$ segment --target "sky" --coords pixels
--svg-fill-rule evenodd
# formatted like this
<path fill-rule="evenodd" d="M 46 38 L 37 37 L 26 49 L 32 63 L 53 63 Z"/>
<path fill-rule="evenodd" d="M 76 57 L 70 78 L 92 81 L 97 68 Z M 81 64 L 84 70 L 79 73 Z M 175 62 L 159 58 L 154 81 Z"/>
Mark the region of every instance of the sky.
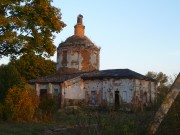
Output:
<path fill-rule="evenodd" d="M 83 15 L 83 22 L 85 26 L 85 35 L 91 39 L 91 41 L 101 48 L 100 59 L 100 70 L 109 69 L 122 69 L 127 68 L 142 74 L 145 74 L 149 71 L 162 72 L 168 75 L 172 75 L 180 73 L 180 0 L 55 0 L 52 4 L 56 7 L 61 9 L 62 19 L 67 25 L 56 37 L 54 43 L 58 48 L 58 44 L 65 40 L 70 36 L 74 35 L 74 25 L 76 24 L 78 15 L 81 14 Z M 0 60 L 0 64 L 4 64 L 8 62 L 8 58 L 4 58 Z M 56 54 L 50 59 L 56 61 Z"/>

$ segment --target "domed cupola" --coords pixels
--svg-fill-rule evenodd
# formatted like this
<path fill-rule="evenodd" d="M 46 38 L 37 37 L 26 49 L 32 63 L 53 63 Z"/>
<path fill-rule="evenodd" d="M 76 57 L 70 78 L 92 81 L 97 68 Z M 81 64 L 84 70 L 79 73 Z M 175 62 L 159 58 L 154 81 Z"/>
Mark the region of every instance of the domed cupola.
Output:
<path fill-rule="evenodd" d="M 74 35 L 66 39 L 65 42 L 60 43 L 57 49 L 57 70 L 61 75 L 66 74 L 73 74 L 78 73 L 89 72 L 97 70 L 99 70 L 99 58 L 100 48 L 95 45 L 89 38 L 84 35 L 85 26 L 83 24 L 83 16 L 81 15 L 80 14 L 77 18 L 77 24 L 73 27 L 75 28 L 74 33 Z"/>

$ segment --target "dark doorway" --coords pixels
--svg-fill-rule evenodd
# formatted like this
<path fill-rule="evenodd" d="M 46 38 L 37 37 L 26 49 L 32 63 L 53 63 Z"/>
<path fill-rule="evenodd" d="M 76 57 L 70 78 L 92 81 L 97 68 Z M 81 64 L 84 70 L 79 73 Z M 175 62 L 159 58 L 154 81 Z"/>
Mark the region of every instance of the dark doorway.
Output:
<path fill-rule="evenodd" d="M 42 99 L 45 98 L 47 95 L 47 89 L 40 89 L 40 101 L 44 100 Z"/>
<path fill-rule="evenodd" d="M 54 93 L 53 93 L 55 101 L 57 107 L 60 108 L 61 106 L 61 95 L 58 89 L 54 89 Z"/>
<path fill-rule="evenodd" d="M 115 91 L 115 107 L 118 108 L 119 106 L 119 91 Z"/>

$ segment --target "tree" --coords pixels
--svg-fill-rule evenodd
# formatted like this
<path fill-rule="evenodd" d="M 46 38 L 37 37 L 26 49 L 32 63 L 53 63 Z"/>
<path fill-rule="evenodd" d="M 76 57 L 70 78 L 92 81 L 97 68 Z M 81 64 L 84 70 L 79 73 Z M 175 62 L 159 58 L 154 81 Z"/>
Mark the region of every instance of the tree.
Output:
<path fill-rule="evenodd" d="M 27 84 L 22 90 L 22 88 L 14 87 L 8 90 L 8 92 L 7 96 L 5 100 L 5 114 L 8 120 L 9 119 L 19 121 L 32 121 L 35 115 L 36 110 L 38 107 L 39 103 L 39 99 L 37 95 L 35 90 L 31 90 Z"/>
<path fill-rule="evenodd" d="M 168 84 L 168 80 L 169 82 L 168 78 L 169 77 L 165 74 L 161 72 L 158 73 L 150 71 L 145 75 L 148 77 L 155 79 L 157 83 L 157 88 L 158 94 L 157 92 L 158 96 L 157 94 L 158 98 L 158 104 L 160 104 L 164 99 L 168 92 L 170 86 Z"/>
<path fill-rule="evenodd" d="M 20 58 L 21 59 L 16 60 L 12 60 L 10 64 L 14 65 L 18 71 L 21 75 L 23 77 L 28 81 L 28 80 L 37 78 L 42 76 L 51 75 L 56 73 L 56 63 L 50 60 L 46 60 L 46 59 L 39 56 L 33 55 L 25 55 Z"/>
<path fill-rule="evenodd" d="M 61 20 L 61 14 L 60 9 L 57 8 L 51 5 L 52 0 L 1 0 L 0 3 L 0 57 L 6 56 L 10 56 L 12 58 L 19 55 L 30 53 L 41 55 L 47 57 L 52 56 L 54 53 L 56 49 L 54 44 L 53 43 L 54 37 L 55 39 L 54 32 L 59 33 L 65 25 Z"/>
<path fill-rule="evenodd" d="M 162 87 L 165 86 L 168 81 L 168 76 L 165 74 L 161 72 L 158 73 L 154 72 L 150 72 L 152 71 L 149 72 L 145 75 L 151 78 L 156 80 L 157 82 L 158 87 Z"/>
<path fill-rule="evenodd" d="M 24 78 L 22 78 L 20 74 L 16 68 L 15 66 L 11 65 L 1 65 L 0 68 L 0 100 L 4 99 L 4 98 L 7 93 L 8 89 L 9 89 L 15 85 L 20 87 L 24 85 L 25 81 Z"/>
<path fill-rule="evenodd" d="M 24 55 L 17 60 L 13 60 L 7 65 L 1 65 L 0 68 L 0 99 L 3 100 L 6 95 L 8 91 L 8 89 L 12 88 L 14 86 L 20 87 L 24 87 L 24 85 L 28 80 L 43 76 L 54 74 L 56 73 L 56 63 L 50 60 L 46 60 L 46 59 L 39 56 L 33 55 Z"/>

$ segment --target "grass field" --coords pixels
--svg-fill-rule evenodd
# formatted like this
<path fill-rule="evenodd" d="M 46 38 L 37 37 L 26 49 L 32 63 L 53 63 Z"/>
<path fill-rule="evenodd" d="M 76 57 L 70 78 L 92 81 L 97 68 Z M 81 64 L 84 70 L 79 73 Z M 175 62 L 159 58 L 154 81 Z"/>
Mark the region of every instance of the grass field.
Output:
<path fill-rule="evenodd" d="M 79 134 L 86 135 L 115 135 L 119 134 L 126 135 L 138 135 L 142 134 L 146 131 L 148 123 L 153 114 L 149 113 L 132 113 L 122 112 L 110 111 L 106 111 L 88 110 L 80 109 L 78 110 L 65 110 L 61 110 L 55 114 L 53 119 L 51 121 L 43 122 L 34 122 L 30 123 L 24 122 L 25 123 L 9 122 L 0 122 L 0 135 L 31 135 L 46 134 L 50 134 L 57 135 L 55 134 L 74 135 L 81 135 Z"/>
<path fill-rule="evenodd" d="M 102 111 L 102 110 L 91 109 L 83 108 L 85 109 L 71 110 L 59 110 L 50 121 L 42 122 L 31 122 L 33 123 L 27 122 L 20 122 L 22 123 L 2 121 L 0 123 L 0 135 L 60 135 L 58 134 L 67 135 L 145 135 L 148 127 L 149 123 L 153 117 L 154 113 L 154 111 L 137 112 L 136 113 L 132 112 L 115 111 L 111 110 Z M 158 132 L 158 135 L 178 135 L 178 131 L 174 132 L 166 127 L 163 127 L 163 133 Z M 165 132 L 168 131 L 170 132 Z"/>

